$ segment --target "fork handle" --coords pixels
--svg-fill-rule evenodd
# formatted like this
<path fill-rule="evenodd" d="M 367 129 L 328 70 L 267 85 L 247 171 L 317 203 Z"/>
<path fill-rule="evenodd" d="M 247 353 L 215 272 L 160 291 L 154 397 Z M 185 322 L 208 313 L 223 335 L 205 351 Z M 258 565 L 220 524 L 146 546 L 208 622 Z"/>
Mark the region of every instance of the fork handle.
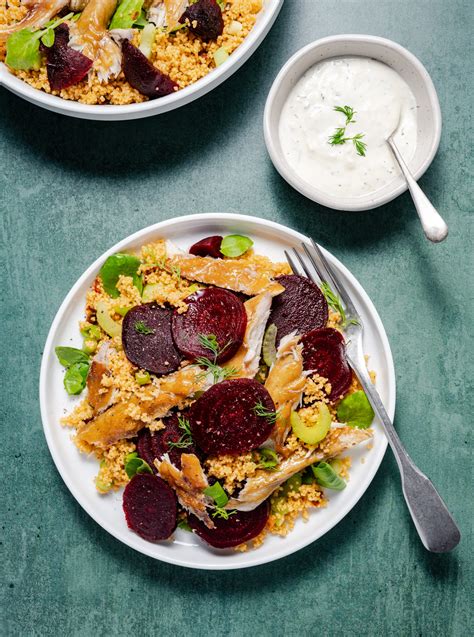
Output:
<path fill-rule="evenodd" d="M 441 497 L 430 480 L 414 463 L 404 448 L 384 407 L 379 395 L 365 371 L 360 369 L 349 357 L 349 363 L 354 370 L 375 412 L 381 420 L 391 448 L 395 456 L 401 476 L 403 493 L 410 513 L 420 538 L 426 549 L 432 552 L 439 553 L 449 552 L 456 547 L 460 540 L 460 532 L 454 520 Z"/>

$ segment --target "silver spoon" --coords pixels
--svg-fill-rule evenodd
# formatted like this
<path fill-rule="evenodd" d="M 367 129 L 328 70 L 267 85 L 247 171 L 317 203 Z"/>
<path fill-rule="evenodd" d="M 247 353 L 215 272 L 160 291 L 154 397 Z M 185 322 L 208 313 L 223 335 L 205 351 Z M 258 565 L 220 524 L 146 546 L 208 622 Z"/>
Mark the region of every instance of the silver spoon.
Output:
<path fill-rule="evenodd" d="M 393 138 L 396 131 L 386 140 L 393 154 L 396 159 L 405 178 L 423 228 L 426 238 L 435 243 L 443 241 L 448 236 L 448 226 L 440 215 L 428 199 L 413 177 L 398 149 Z"/>

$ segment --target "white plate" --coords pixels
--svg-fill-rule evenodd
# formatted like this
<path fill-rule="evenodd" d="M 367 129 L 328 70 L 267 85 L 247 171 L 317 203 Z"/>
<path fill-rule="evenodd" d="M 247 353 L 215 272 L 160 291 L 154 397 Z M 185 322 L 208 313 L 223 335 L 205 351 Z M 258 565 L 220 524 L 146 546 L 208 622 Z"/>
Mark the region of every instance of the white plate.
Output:
<path fill-rule="evenodd" d="M 83 119 L 115 121 L 135 119 L 161 114 L 184 105 L 204 95 L 216 87 L 237 71 L 262 43 L 276 19 L 283 4 L 283 0 L 264 0 L 264 5 L 251 31 L 239 47 L 234 51 L 226 62 L 213 70 L 200 80 L 171 95 L 141 103 L 126 105 L 88 105 L 54 96 L 34 88 L 30 85 L 10 73 L 5 64 L 0 63 L 0 85 L 30 102 L 51 111 Z"/>
<path fill-rule="evenodd" d="M 330 492 L 328 508 L 313 511 L 308 522 L 298 521 L 293 531 L 285 538 L 269 536 L 260 548 L 243 553 L 231 550 L 223 552 L 211 549 L 192 534 L 178 529 L 174 541 L 157 544 L 146 542 L 127 528 L 121 505 L 122 492 L 101 496 L 96 492 L 93 481 L 98 469 L 98 461 L 80 454 L 70 439 L 71 431 L 61 427 L 58 420 L 81 399 L 67 396 L 62 384 L 63 369 L 55 357 L 54 348 L 60 344 L 81 347 L 82 343 L 77 324 L 83 317 L 86 292 L 106 258 L 117 251 L 137 249 L 144 244 L 160 238 L 168 238 L 185 249 L 198 240 L 208 235 L 236 233 L 249 235 L 254 239 L 256 251 L 273 259 L 284 260 L 283 250 L 306 239 L 302 234 L 275 223 L 254 217 L 228 214 L 200 214 L 171 219 L 146 228 L 121 241 L 99 257 L 77 281 L 63 302 L 52 324 L 44 350 L 40 379 L 40 394 L 41 412 L 46 439 L 55 464 L 71 493 L 92 518 L 116 538 L 140 552 L 163 561 L 191 568 L 222 570 L 248 567 L 270 562 L 292 553 L 318 539 L 336 525 L 354 506 L 369 486 L 380 464 L 387 446 L 387 441 L 379 425 L 375 423 L 375 437 L 370 452 L 365 444 L 349 453 L 354 460 L 350 480 L 346 489 L 340 492 Z M 377 371 L 377 387 L 389 414 L 393 418 L 395 407 L 395 377 L 391 351 L 381 320 L 366 293 L 350 272 L 330 254 L 326 253 L 332 264 L 338 269 L 360 312 L 364 323 L 364 347 L 370 358 L 370 368 Z M 368 533 L 373 528 L 367 518 Z"/>

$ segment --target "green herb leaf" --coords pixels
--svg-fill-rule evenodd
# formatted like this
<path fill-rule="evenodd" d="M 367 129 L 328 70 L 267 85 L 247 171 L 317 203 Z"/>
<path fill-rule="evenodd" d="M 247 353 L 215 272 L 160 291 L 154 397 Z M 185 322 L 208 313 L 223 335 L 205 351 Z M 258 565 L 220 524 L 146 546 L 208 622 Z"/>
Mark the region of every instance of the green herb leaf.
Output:
<path fill-rule="evenodd" d="M 213 354 L 216 359 L 219 354 L 219 347 L 216 336 L 213 334 L 206 335 L 202 334 L 199 334 L 198 337 L 199 344 L 204 348 L 210 350 Z"/>
<path fill-rule="evenodd" d="M 334 111 L 340 112 L 346 116 L 346 126 L 350 123 L 355 123 L 355 120 L 353 119 L 355 112 L 352 107 L 345 105 L 347 106 L 336 106 L 334 107 Z"/>
<path fill-rule="evenodd" d="M 183 519 L 179 521 L 177 525 L 180 529 L 190 532 L 192 532 L 192 529 L 188 523 L 185 519 Z"/>
<path fill-rule="evenodd" d="M 126 455 L 124 464 L 125 466 L 125 471 L 130 479 L 134 477 L 137 474 L 144 473 L 148 473 L 153 474 L 152 470 L 148 463 L 138 456 L 139 455 L 135 452 Z"/>
<path fill-rule="evenodd" d="M 356 149 L 357 154 L 361 156 L 365 156 L 366 154 L 366 148 L 367 146 L 365 142 L 359 141 L 365 136 L 362 134 L 358 134 L 353 137 L 352 136 L 352 140 Z"/>
<path fill-rule="evenodd" d="M 334 311 L 338 312 L 341 316 L 341 328 L 346 329 L 348 325 L 357 325 L 360 323 L 355 319 L 347 319 L 345 311 L 343 307 L 340 299 L 333 291 L 330 287 L 327 282 L 321 282 L 320 288 L 324 295 L 328 304 Z"/>
<path fill-rule="evenodd" d="M 86 385 L 87 376 L 89 371 L 89 363 L 77 362 L 68 367 L 65 373 L 63 381 L 67 393 L 71 395 L 76 395 L 82 392 Z"/>
<path fill-rule="evenodd" d="M 364 391 L 360 390 L 346 396 L 339 404 L 337 410 L 337 416 L 340 421 L 345 423 L 350 426 L 365 429 L 371 425 L 375 414 L 370 404 Z"/>
<path fill-rule="evenodd" d="M 222 518 L 226 520 L 231 516 L 237 514 L 237 510 L 233 509 L 234 510 L 227 510 L 220 507 L 216 506 L 212 514 L 212 517 L 217 517 Z"/>
<path fill-rule="evenodd" d="M 11 34 L 8 38 L 6 44 L 6 56 L 5 61 L 8 66 L 16 70 L 39 70 L 41 65 L 40 40 L 43 31 L 32 32 L 28 29 L 22 29 Z"/>
<path fill-rule="evenodd" d="M 148 23 L 146 18 L 146 14 L 144 10 L 142 9 L 139 16 L 135 21 L 133 25 L 134 28 L 139 28 L 143 29 L 144 27 L 148 25 L 152 25 L 154 31 L 155 31 L 155 27 L 152 23 Z"/>
<path fill-rule="evenodd" d="M 269 410 L 265 407 L 261 401 L 258 401 L 253 408 L 254 413 L 258 416 L 267 419 L 270 423 L 275 424 L 279 416 L 278 412 L 273 411 Z"/>
<path fill-rule="evenodd" d="M 253 241 L 249 238 L 245 236 L 239 235 L 229 235 L 223 238 L 220 248 L 221 253 L 225 256 L 230 257 L 236 257 L 240 256 L 249 250 L 253 246 Z"/>
<path fill-rule="evenodd" d="M 337 128 L 335 132 L 333 134 L 329 139 L 329 143 L 332 145 L 341 145 L 345 144 L 347 138 L 345 138 L 345 128 Z"/>
<path fill-rule="evenodd" d="M 171 449 L 175 448 L 184 449 L 192 445 L 193 443 L 192 435 L 189 420 L 178 415 L 178 425 L 180 429 L 184 432 L 177 441 L 172 441 L 168 442 L 168 448 Z"/>
<path fill-rule="evenodd" d="M 279 461 L 277 453 L 273 450 L 269 448 L 262 448 L 258 450 L 260 458 L 257 464 L 258 468 L 269 470 L 273 470 L 279 465 Z"/>
<path fill-rule="evenodd" d="M 101 279 L 106 293 L 113 298 L 118 298 L 120 295 L 116 285 L 120 276 L 129 276 L 133 278 L 134 285 L 140 290 L 140 285 L 142 286 L 141 277 L 138 276 L 137 272 L 140 265 L 140 261 L 136 256 L 123 253 L 118 253 L 107 258 L 99 273 Z"/>
<path fill-rule="evenodd" d="M 325 462 L 322 462 L 312 465 L 312 470 L 317 483 L 323 487 L 338 491 L 343 490 L 346 486 L 346 482 L 340 478 L 331 466 L 331 465 Z"/>
<path fill-rule="evenodd" d="M 55 39 L 55 33 L 54 29 L 47 29 L 43 36 L 41 37 L 41 41 L 45 46 L 49 48 L 53 46 Z"/>
<path fill-rule="evenodd" d="M 109 30 L 114 29 L 127 29 L 132 27 L 136 21 L 140 19 L 142 9 L 144 0 L 123 0 L 120 3 L 113 16 L 109 26 Z"/>
<path fill-rule="evenodd" d="M 203 372 L 203 376 L 208 372 L 212 374 L 214 383 L 215 384 L 238 374 L 239 370 L 236 368 L 224 368 L 209 359 L 205 357 L 198 357 L 195 362 L 199 365 L 205 367 L 207 371 Z M 201 375 L 196 378 L 200 379 Z"/>
<path fill-rule="evenodd" d="M 79 363 L 89 364 L 89 356 L 83 351 L 76 348 L 59 346 L 55 348 L 55 352 L 57 356 L 59 361 L 64 367 L 68 368 L 74 364 Z"/>
<path fill-rule="evenodd" d="M 203 493 L 207 496 L 214 500 L 216 506 L 223 508 L 227 504 L 229 499 L 227 495 L 219 482 L 215 482 L 213 485 L 208 487 L 204 489 Z"/>
<path fill-rule="evenodd" d="M 155 330 L 154 329 L 149 327 L 142 321 L 136 321 L 134 324 L 134 328 L 136 332 L 143 335 L 147 335 L 154 334 Z"/>

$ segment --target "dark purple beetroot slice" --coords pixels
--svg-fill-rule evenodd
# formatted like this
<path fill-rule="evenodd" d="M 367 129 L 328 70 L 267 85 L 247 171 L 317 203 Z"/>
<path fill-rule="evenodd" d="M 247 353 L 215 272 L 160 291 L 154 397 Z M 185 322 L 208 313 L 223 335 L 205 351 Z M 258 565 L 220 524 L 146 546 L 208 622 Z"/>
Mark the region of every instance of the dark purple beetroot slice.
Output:
<path fill-rule="evenodd" d="M 352 372 L 346 360 L 344 338 L 340 332 L 332 328 L 325 328 L 312 331 L 302 337 L 303 349 L 303 355 L 304 369 L 315 371 L 321 376 L 327 379 L 331 384 L 330 400 L 336 400 L 347 392 L 352 382 Z"/>
<path fill-rule="evenodd" d="M 122 67 L 125 77 L 131 86 L 150 99 L 161 98 L 178 90 L 178 85 L 167 75 L 163 73 L 153 65 L 143 53 L 126 39 L 122 40 L 122 55 L 123 53 Z"/>
<path fill-rule="evenodd" d="M 69 26 L 65 23 L 61 23 L 55 30 L 55 37 L 53 45 L 49 47 L 41 45 L 42 51 L 46 54 L 47 62 L 46 66 L 48 79 L 51 90 L 59 90 L 67 88 L 81 81 L 87 74 L 92 66 L 93 61 L 78 51 L 73 49 L 68 46 L 69 38 Z"/>
<path fill-rule="evenodd" d="M 178 22 L 183 24 L 186 22 L 191 32 L 196 35 L 205 42 L 217 39 L 217 37 L 223 33 L 224 23 L 221 9 L 216 0 L 197 0 L 197 2 L 189 5 Z"/>
<path fill-rule="evenodd" d="M 139 457 L 146 462 L 147 462 L 155 474 L 157 470 L 154 464 L 155 455 L 153 449 L 152 440 L 154 436 L 149 429 L 145 428 L 140 431 L 138 435 L 137 446 L 137 452 Z"/>
<path fill-rule="evenodd" d="M 247 322 L 247 316 L 243 303 L 230 291 L 215 287 L 211 287 L 200 290 L 187 298 L 188 310 L 184 313 L 174 312 L 172 322 L 172 331 L 175 344 L 184 355 L 192 359 L 204 357 L 214 360 L 214 355 L 212 351 L 201 344 L 199 336 L 215 335 L 217 342 L 219 354 L 216 360 L 221 363 L 231 358 L 239 348 L 244 338 Z"/>
<path fill-rule="evenodd" d="M 189 516 L 188 521 L 191 527 L 202 539 L 215 548 L 223 549 L 237 546 L 254 538 L 261 533 L 267 522 L 269 515 L 270 509 L 268 501 L 265 501 L 255 509 L 247 512 L 239 511 L 235 514 L 229 516 L 228 520 L 218 517 L 212 518 L 216 528 L 212 529 L 207 528 L 205 524 L 192 515 Z"/>
<path fill-rule="evenodd" d="M 180 441 L 185 442 L 189 441 L 183 437 L 184 431 L 179 425 L 178 414 L 174 414 L 163 419 L 166 428 L 155 432 L 151 438 L 151 447 L 154 457 L 160 459 L 167 453 L 171 461 L 176 467 L 181 468 L 181 454 L 186 453 L 195 454 L 199 456 L 201 455 L 195 444 L 193 443 L 178 447 L 173 444 Z M 184 412 L 179 416 L 182 418 L 188 418 L 188 414 Z"/>
<path fill-rule="evenodd" d="M 284 275 L 277 278 L 278 282 L 285 287 L 285 291 L 273 298 L 272 308 L 268 323 L 277 325 L 277 346 L 283 337 L 295 331 L 299 334 L 305 334 L 311 330 L 324 327 L 328 319 L 328 306 L 325 298 L 318 286 L 305 277 L 298 275 Z"/>
<path fill-rule="evenodd" d="M 257 448 L 263 444 L 270 434 L 275 424 L 275 407 L 270 395 L 263 385 L 252 379 L 243 378 L 224 381 L 213 386 L 209 389 L 192 405 L 189 416 L 193 437 L 197 445 L 205 452 L 209 454 L 216 454 L 225 453 L 236 454 L 250 451 Z M 267 412 L 266 416 L 258 414 L 257 404 Z"/>
<path fill-rule="evenodd" d="M 122 330 L 122 342 L 126 356 L 135 365 L 150 372 L 158 374 L 165 374 L 178 370 L 181 360 L 181 356 L 174 344 L 171 329 L 172 310 L 160 307 L 154 302 L 136 306 L 127 313 L 123 321 Z"/>
<path fill-rule="evenodd" d="M 145 540 L 152 542 L 168 539 L 176 528 L 177 522 L 177 499 L 171 487 L 162 479 L 152 474 L 136 474 L 125 488 L 123 496 L 123 507 L 128 527 Z"/>
<path fill-rule="evenodd" d="M 223 236 L 211 236 L 201 240 L 190 247 L 189 253 L 198 256 L 205 257 L 207 256 L 215 258 L 222 258 L 222 254 L 220 251 L 220 247 L 222 242 Z"/>

